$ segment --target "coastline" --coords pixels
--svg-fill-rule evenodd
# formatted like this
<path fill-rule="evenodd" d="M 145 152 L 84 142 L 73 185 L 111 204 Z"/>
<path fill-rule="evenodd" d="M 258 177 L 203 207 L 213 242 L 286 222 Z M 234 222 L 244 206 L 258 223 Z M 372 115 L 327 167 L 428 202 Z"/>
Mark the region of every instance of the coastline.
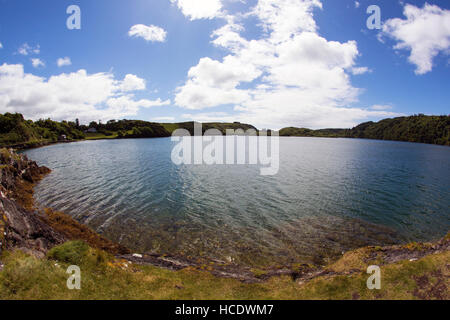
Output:
<path fill-rule="evenodd" d="M 2 216 L 0 226 L 5 235 L 2 239 L 2 251 L 14 252 L 18 249 L 39 259 L 44 262 L 50 249 L 81 239 L 92 248 L 110 254 L 110 265 L 123 269 L 135 268 L 160 268 L 169 272 L 194 273 L 198 276 L 207 278 L 212 276 L 217 281 L 224 279 L 250 285 L 255 284 L 266 285 L 278 280 L 283 282 L 287 279 L 297 286 L 308 286 L 317 281 L 333 282 L 343 277 L 359 278 L 363 276 L 368 265 L 375 264 L 388 268 L 401 264 L 410 264 L 439 257 L 448 261 L 450 254 L 450 235 L 434 243 L 416 243 L 383 247 L 366 247 L 344 253 L 341 258 L 326 266 L 316 266 L 308 264 L 300 264 L 273 269 L 258 269 L 217 261 L 206 263 L 183 257 L 154 253 L 137 254 L 122 246 L 111 242 L 65 214 L 48 209 L 39 209 L 34 206 L 33 187 L 51 171 L 47 168 L 38 166 L 24 156 L 9 150 L 7 155 L 2 148 L 3 163 L 5 157 L 9 159 L 9 164 L 2 166 L 0 173 L 0 209 Z M 439 268 L 447 270 L 449 266 L 439 264 Z M 9 165 L 18 170 L 9 169 Z"/>
<path fill-rule="evenodd" d="M 53 137 L 43 136 L 39 133 L 31 120 L 25 121 L 21 114 L 12 114 L 6 113 L 3 117 L 13 125 L 13 129 L 0 135 L 0 147 L 22 149 L 35 148 L 53 144 L 92 140 L 155 138 L 170 137 L 175 130 L 183 129 L 194 135 L 194 122 L 168 123 L 158 123 L 139 120 L 115 120 L 104 124 L 92 122 L 92 127 L 77 125 L 65 122 L 59 122 L 48 120 L 52 126 L 40 129 L 52 131 Z M 278 131 L 280 137 L 347 138 L 406 142 L 450 146 L 449 130 L 450 126 L 450 115 L 432 116 L 419 115 L 384 119 L 377 122 L 370 122 L 362 123 L 353 128 L 341 129 L 313 129 L 293 127 L 282 128 Z M 227 129 L 235 130 L 239 129 L 260 131 L 252 125 L 236 122 L 231 123 L 219 122 L 201 123 L 203 133 L 210 129 L 217 129 L 224 135 Z M 19 134 L 14 132 L 19 123 L 28 128 L 28 135 Z M 10 134 L 18 137 L 11 139 Z M 96 129 L 92 132 L 88 132 L 89 129 Z M 55 131 L 53 127 L 59 128 Z M 269 134 L 273 130 L 268 130 Z"/>
<path fill-rule="evenodd" d="M 72 143 L 89 141 L 110 140 L 120 140 L 143 139 L 155 139 L 168 138 L 166 137 L 156 137 L 134 138 L 121 138 L 115 137 L 111 138 L 105 137 L 101 137 L 95 138 L 64 141 L 44 142 L 33 143 L 29 144 L 25 143 L 20 144 L 0 146 L 0 148 L 13 149 L 19 151 L 23 151 L 27 150 L 40 148 L 48 146 L 66 143 Z M 294 135 L 290 136 L 280 136 L 280 138 L 306 138 L 329 139 L 341 139 L 364 140 L 375 141 L 407 143 L 429 145 L 446 147 L 450 147 L 450 145 L 436 144 L 421 142 L 412 141 L 392 140 L 375 139 L 369 138 L 347 137 L 329 137 L 323 136 L 325 137 L 297 136 Z"/>
<path fill-rule="evenodd" d="M 23 143 L 11 145 L 0 146 L 0 148 L 10 149 L 19 150 L 25 150 L 39 148 L 47 146 L 59 144 L 64 143 L 72 143 L 76 142 L 87 141 L 87 139 L 80 139 L 78 140 L 58 141 L 46 141 L 30 143 Z"/>

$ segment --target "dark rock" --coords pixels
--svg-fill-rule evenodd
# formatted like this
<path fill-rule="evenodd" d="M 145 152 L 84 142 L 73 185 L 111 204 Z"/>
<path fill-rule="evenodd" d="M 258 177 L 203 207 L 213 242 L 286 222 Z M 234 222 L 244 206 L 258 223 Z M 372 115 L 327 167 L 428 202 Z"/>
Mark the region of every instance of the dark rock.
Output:
<path fill-rule="evenodd" d="M 36 162 L 29 160 L 25 155 L 17 154 L 12 150 L 0 149 L 0 249 L 8 249 L 17 248 L 37 256 L 43 256 L 47 250 L 56 245 L 63 243 L 67 239 L 62 234 L 56 231 L 46 224 L 35 212 L 27 210 L 14 199 L 20 194 L 20 189 L 18 186 L 23 182 L 35 183 L 42 176 L 50 171 L 47 167 L 39 167 Z"/>
<path fill-rule="evenodd" d="M 6 249 L 17 248 L 40 257 L 44 256 L 49 249 L 54 246 L 62 243 L 66 240 L 64 236 L 51 228 L 45 223 L 33 212 L 26 210 L 15 202 L 4 197 L 0 196 L 0 222 L 4 231 L 2 235 L 2 247 Z"/>

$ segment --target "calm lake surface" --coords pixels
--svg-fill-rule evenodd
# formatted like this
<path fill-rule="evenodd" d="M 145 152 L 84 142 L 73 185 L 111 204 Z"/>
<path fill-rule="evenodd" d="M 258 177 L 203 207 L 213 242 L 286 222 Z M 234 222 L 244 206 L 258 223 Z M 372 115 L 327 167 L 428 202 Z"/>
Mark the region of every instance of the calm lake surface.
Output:
<path fill-rule="evenodd" d="M 69 214 L 111 239 L 119 242 L 139 252 L 152 251 L 227 261 L 251 265 L 279 265 L 289 263 L 324 263 L 340 255 L 344 251 L 366 245 L 379 245 L 436 239 L 446 234 L 450 226 L 450 147 L 409 143 L 350 139 L 280 138 L 280 170 L 276 176 L 260 176 L 259 166 L 245 165 L 174 165 L 170 159 L 174 143 L 168 138 L 161 139 L 106 140 L 54 145 L 26 151 L 30 158 L 54 170 L 36 188 L 35 198 L 40 206 L 53 208 Z"/>

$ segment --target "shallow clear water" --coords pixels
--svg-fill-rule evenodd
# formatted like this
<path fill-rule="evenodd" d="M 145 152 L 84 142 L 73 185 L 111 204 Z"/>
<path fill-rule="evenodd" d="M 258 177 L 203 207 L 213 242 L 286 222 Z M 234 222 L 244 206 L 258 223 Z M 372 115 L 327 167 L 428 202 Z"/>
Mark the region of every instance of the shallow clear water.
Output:
<path fill-rule="evenodd" d="M 450 227 L 450 148 L 424 144 L 350 139 L 280 138 L 280 170 L 276 176 L 260 176 L 259 166 L 241 165 L 173 165 L 170 155 L 174 144 L 167 138 L 161 139 L 105 140 L 54 145 L 27 151 L 28 157 L 54 170 L 36 188 L 35 196 L 39 205 L 56 209 L 67 213 L 113 240 L 118 241 L 138 251 L 153 251 L 182 254 L 208 259 L 217 259 L 253 265 L 269 265 L 299 262 L 323 263 L 344 251 L 364 245 L 381 245 L 416 240 L 431 240 L 444 235 Z"/>

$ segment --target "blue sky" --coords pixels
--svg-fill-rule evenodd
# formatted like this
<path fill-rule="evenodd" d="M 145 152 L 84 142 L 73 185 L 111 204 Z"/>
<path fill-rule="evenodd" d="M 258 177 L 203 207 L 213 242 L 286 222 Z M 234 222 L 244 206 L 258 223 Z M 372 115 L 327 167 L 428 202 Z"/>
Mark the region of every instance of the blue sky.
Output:
<path fill-rule="evenodd" d="M 0 112 L 21 112 L 28 118 L 50 117 L 58 120 L 79 118 L 82 122 L 124 118 L 168 122 L 195 120 L 202 121 L 240 121 L 254 124 L 260 128 L 279 128 L 289 126 L 317 128 L 334 127 L 350 127 L 361 122 L 406 114 L 449 114 L 450 36 L 450 2 L 443 0 L 414 1 L 368 0 L 245 0 L 98 0 L 94 1 L 14 0 L 0 0 Z M 369 30 L 366 25 L 368 5 L 377 4 L 381 10 L 382 30 Z M 81 8 L 81 30 L 69 30 L 66 25 L 68 6 L 74 4 Z M 67 63 L 58 65 L 57 60 L 62 58 Z"/>

